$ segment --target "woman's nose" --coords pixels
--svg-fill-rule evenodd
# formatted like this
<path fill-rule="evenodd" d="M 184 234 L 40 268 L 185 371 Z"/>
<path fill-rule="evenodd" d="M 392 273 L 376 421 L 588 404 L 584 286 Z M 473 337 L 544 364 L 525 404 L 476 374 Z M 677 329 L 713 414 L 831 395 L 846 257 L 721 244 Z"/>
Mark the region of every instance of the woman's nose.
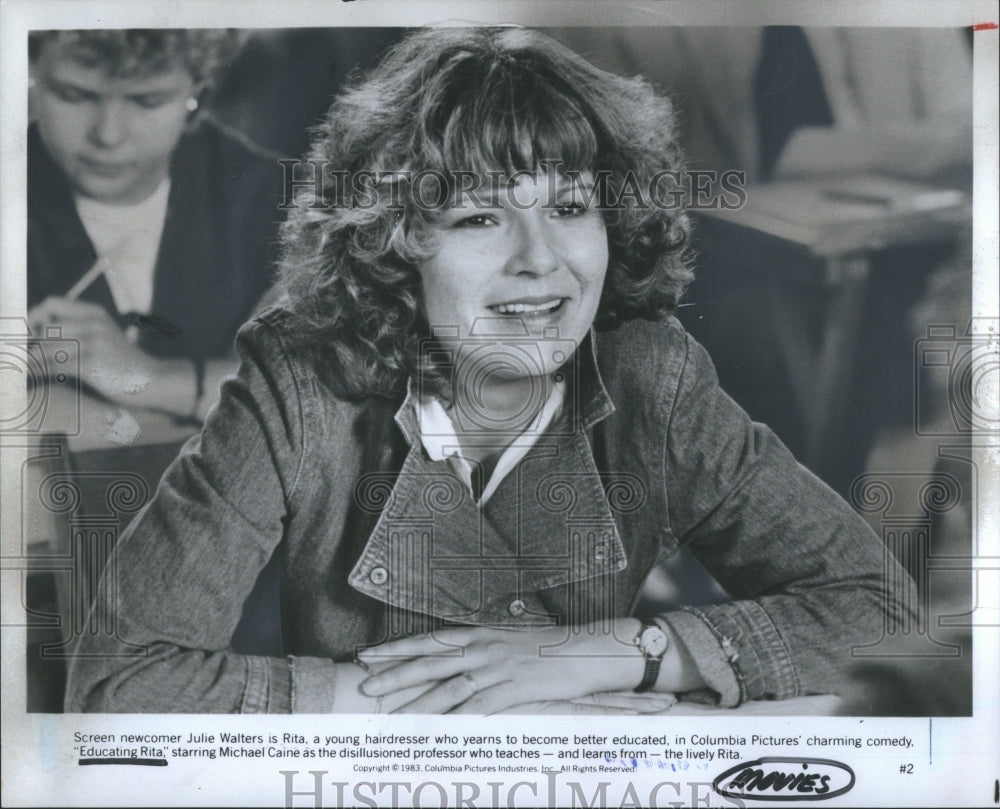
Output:
<path fill-rule="evenodd" d="M 544 212 L 539 207 L 518 212 L 512 234 L 513 248 L 507 263 L 508 272 L 515 274 L 546 275 L 556 269 L 559 264 L 558 248 L 554 241 L 554 235 L 548 232 L 545 225 Z"/>
<path fill-rule="evenodd" d="M 96 107 L 90 131 L 90 137 L 93 142 L 104 147 L 112 147 L 121 143 L 126 138 L 127 126 L 125 105 L 120 98 L 102 99 Z"/>

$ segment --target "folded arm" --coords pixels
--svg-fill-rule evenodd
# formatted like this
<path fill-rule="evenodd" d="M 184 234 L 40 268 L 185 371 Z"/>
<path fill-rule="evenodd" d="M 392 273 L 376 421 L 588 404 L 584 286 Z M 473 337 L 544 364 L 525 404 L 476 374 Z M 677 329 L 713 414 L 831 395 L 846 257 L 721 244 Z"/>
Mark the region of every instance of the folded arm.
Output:
<path fill-rule="evenodd" d="M 237 343 L 243 359 L 238 375 L 224 382 L 221 401 L 208 417 L 202 433 L 190 440 L 165 474 L 155 496 L 120 538 L 104 577 L 115 576 L 110 617 L 115 633 L 82 635 L 69 669 L 66 703 L 67 711 L 140 712 L 327 712 L 333 710 L 365 710 L 376 702 L 363 696 L 355 686 L 365 675 L 356 665 L 311 657 L 266 658 L 237 654 L 227 650 L 243 606 L 265 564 L 278 547 L 295 490 L 301 459 L 303 411 L 289 367 L 277 333 L 264 322 L 249 325 Z"/>
<path fill-rule="evenodd" d="M 768 428 L 754 423 L 721 389 L 706 351 L 689 338 L 688 359 L 680 377 L 665 449 L 670 524 L 675 542 L 688 545 L 734 600 L 726 604 L 690 607 L 662 616 L 691 651 L 710 687 L 720 695 L 722 705 L 735 705 L 747 700 L 835 692 L 843 682 L 843 671 L 852 661 L 852 647 L 877 642 L 885 628 L 913 618 L 914 610 L 890 584 L 906 579 L 879 539 L 845 501 L 798 463 Z"/>

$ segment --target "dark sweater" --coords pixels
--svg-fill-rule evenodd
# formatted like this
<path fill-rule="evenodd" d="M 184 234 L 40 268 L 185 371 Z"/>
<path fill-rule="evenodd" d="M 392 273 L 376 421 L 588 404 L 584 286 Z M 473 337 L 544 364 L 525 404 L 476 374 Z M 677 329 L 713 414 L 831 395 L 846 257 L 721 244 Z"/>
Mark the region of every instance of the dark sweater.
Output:
<path fill-rule="evenodd" d="M 203 120 L 197 128 L 183 136 L 173 154 L 170 171 L 171 183 L 166 219 L 154 272 L 153 321 L 162 328 L 141 330 L 140 344 L 148 353 L 169 357 L 222 356 L 231 351 L 234 335 L 271 283 L 277 248 L 277 226 L 284 214 L 280 209 L 282 175 L 276 158 L 225 133 L 209 120 Z M 28 308 L 51 296 L 64 295 L 97 259 L 96 252 L 77 213 L 69 180 L 45 149 L 36 127 L 29 129 L 28 170 Z M 79 299 L 103 305 L 113 315 L 120 318 L 106 281 L 101 276 L 85 290 Z"/>

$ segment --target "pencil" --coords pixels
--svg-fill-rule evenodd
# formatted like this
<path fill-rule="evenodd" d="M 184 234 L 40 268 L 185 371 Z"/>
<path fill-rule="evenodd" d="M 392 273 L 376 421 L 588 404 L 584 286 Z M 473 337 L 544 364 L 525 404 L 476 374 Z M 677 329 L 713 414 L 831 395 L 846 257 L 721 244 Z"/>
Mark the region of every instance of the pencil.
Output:
<path fill-rule="evenodd" d="M 76 300 L 90 285 L 99 276 L 104 272 L 102 263 L 99 259 L 70 289 L 65 296 L 68 300 Z"/>

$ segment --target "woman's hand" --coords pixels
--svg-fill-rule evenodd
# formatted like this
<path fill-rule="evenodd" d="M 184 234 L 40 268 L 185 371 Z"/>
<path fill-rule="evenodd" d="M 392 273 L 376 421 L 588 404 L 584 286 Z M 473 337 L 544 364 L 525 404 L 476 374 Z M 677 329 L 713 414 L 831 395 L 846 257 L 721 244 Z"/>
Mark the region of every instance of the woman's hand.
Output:
<path fill-rule="evenodd" d="M 214 401 L 221 379 L 237 370 L 236 356 L 210 359 L 203 363 L 200 398 L 196 368 L 190 359 L 181 357 L 158 357 L 145 352 L 130 340 L 106 310 L 98 304 L 58 297 L 50 297 L 29 311 L 29 321 L 35 336 L 44 337 L 46 326 L 60 326 L 67 349 L 78 353 L 69 360 L 70 367 L 79 367 L 79 380 L 106 399 L 120 405 L 161 411 L 180 416 L 202 418 Z"/>
<path fill-rule="evenodd" d="M 63 339 L 78 351 L 78 357 L 71 357 L 72 364 L 79 367 L 79 378 L 84 384 L 109 399 L 122 402 L 142 391 L 161 370 L 158 366 L 161 361 L 148 355 L 130 341 L 105 309 L 98 304 L 58 297 L 49 297 L 28 312 L 33 333 L 43 337 L 46 326 L 61 326 Z"/>
<path fill-rule="evenodd" d="M 366 650 L 359 656 L 368 663 L 393 657 L 404 660 L 361 683 L 362 691 L 369 696 L 388 695 L 409 687 L 430 686 L 424 693 L 394 710 L 400 713 L 450 713 L 490 714 L 519 706 L 532 713 L 526 704 L 566 703 L 598 693 L 628 689 L 641 681 L 645 659 L 630 642 L 640 623 L 634 619 L 618 620 L 613 633 L 606 627 L 592 632 L 590 627 L 577 627 L 573 633 L 563 628 L 523 631 L 471 627 L 442 630 L 431 635 L 403 639 Z M 616 712 L 639 712 L 614 704 L 603 707 Z"/>
<path fill-rule="evenodd" d="M 429 688 L 429 684 L 424 684 L 419 687 L 401 690 L 383 697 L 368 695 L 361 690 L 360 686 L 370 676 L 368 672 L 355 663 L 337 663 L 335 667 L 335 697 L 331 712 L 336 713 L 353 713 L 364 714 L 387 713 L 419 696 Z M 368 668 L 377 672 L 384 670 L 385 665 L 376 664 Z"/>

